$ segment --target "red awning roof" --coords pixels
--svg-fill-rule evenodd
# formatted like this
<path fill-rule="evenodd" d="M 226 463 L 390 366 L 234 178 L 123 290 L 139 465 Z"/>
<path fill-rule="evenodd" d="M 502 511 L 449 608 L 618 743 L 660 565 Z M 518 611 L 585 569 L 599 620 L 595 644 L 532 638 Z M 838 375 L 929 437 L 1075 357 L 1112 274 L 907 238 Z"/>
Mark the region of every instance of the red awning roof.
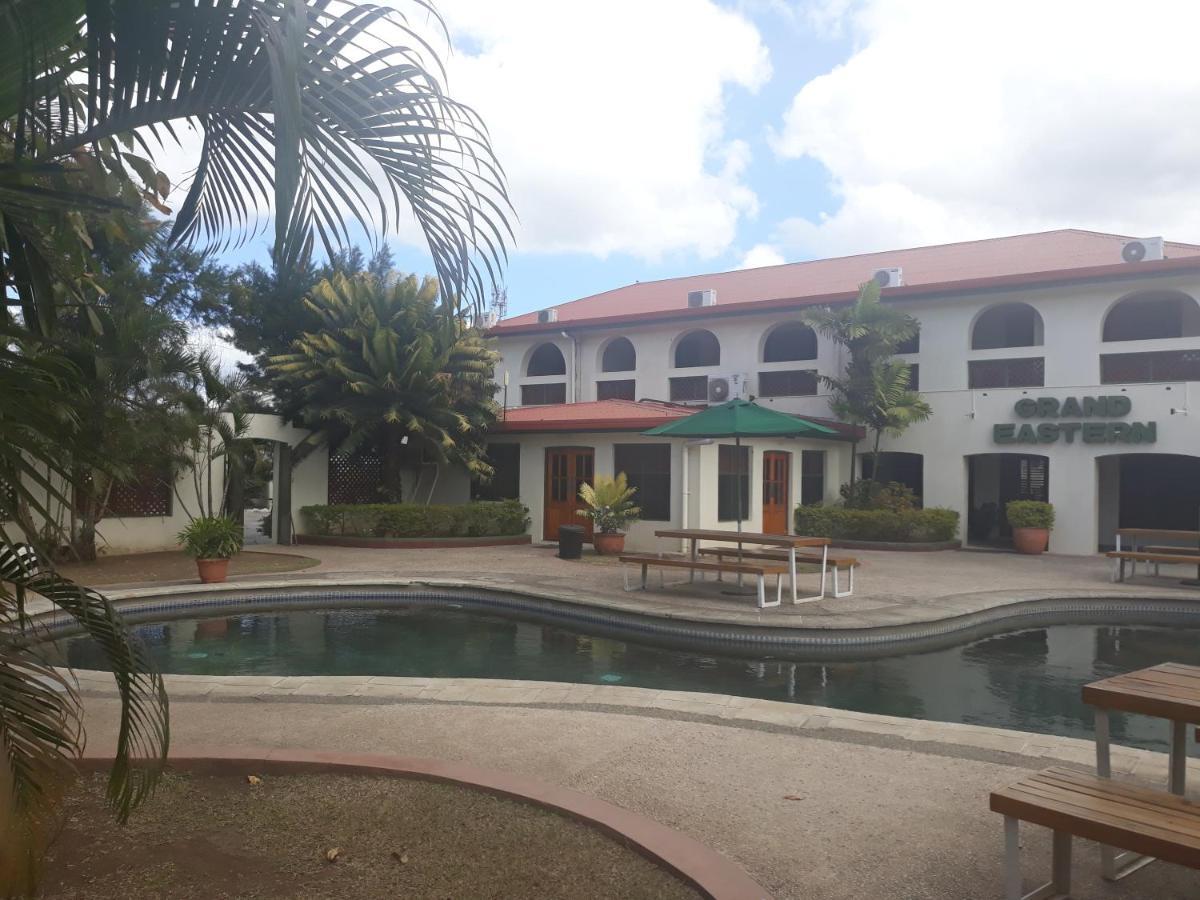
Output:
<path fill-rule="evenodd" d="M 530 406 L 507 409 L 502 420 L 491 428 L 491 433 L 549 433 L 603 431 L 643 431 L 699 411 L 704 407 L 680 405 L 659 401 L 604 400 L 587 402 Z M 827 418 L 804 416 L 804 419 L 830 427 L 846 438 L 863 436 L 863 429 Z"/>
<path fill-rule="evenodd" d="M 536 311 L 504 320 L 491 331 L 496 335 L 557 329 L 574 324 L 617 325 L 624 321 L 652 320 L 684 315 L 719 315 L 731 308 L 755 312 L 754 304 L 789 306 L 834 302 L 854 296 L 858 286 L 881 268 L 902 267 L 904 286 L 886 289 L 885 297 L 898 298 L 954 289 L 970 290 L 1090 278 L 1111 278 L 1200 267 L 1200 245 L 1164 241 L 1165 260 L 1122 263 L 1121 248 L 1130 237 L 1073 229 L 883 252 L 632 284 L 556 306 L 557 322 L 538 325 Z M 715 289 L 718 305 L 700 311 L 686 309 L 688 291 Z"/>

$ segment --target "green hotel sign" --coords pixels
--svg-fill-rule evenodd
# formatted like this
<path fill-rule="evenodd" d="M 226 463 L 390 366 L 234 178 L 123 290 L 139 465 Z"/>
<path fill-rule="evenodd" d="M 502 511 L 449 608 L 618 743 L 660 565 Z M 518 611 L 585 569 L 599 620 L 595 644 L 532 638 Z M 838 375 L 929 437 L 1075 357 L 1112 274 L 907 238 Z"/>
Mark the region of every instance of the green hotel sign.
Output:
<path fill-rule="evenodd" d="M 1056 399 L 1050 397 L 1022 398 L 1013 407 L 1017 417 L 1024 420 L 1044 420 L 1039 422 L 1002 423 L 993 425 L 993 438 L 996 444 L 1051 444 L 1056 442 L 1098 444 L 1154 444 L 1157 437 L 1157 423 L 1116 421 L 1132 413 L 1132 402 L 1127 395 Z M 1073 421 L 1079 419 L 1093 421 Z"/>

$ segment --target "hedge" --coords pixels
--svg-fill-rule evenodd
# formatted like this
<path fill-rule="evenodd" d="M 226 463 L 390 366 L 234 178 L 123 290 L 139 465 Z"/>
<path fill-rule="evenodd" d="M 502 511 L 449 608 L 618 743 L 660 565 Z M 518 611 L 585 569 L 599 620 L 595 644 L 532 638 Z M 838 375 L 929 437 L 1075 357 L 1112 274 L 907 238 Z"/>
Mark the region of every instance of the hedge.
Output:
<path fill-rule="evenodd" d="M 958 536 L 959 514 L 953 510 L 942 508 L 917 509 L 900 511 L 882 510 L 865 510 L 809 505 L 797 507 L 795 514 L 795 525 L 797 534 L 828 537 L 834 539 L 915 543 L 952 541 Z"/>
<path fill-rule="evenodd" d="M 324 536 L 385 537 L 409 538 L 418 537 L 510 536 L 526 533 L 529 525 L 528 509 L 516 499 L 491 502 L 473 502 L 459 505 L 379 504 L 350 504 L 307 506 L 300 510 L 309 533 Z"/>

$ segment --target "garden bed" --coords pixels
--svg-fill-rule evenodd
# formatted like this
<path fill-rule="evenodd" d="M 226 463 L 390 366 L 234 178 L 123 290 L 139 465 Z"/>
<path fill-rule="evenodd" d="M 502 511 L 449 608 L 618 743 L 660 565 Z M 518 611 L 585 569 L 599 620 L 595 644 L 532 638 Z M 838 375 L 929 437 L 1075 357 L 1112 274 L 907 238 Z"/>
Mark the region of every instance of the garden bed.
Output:
<path fill-rule="evenodd" d="M 382 538 L 341 535 L 296 535 L 297 544 L 365 548 L 422 549 L 466 547 L 486 547 L 530 544 L 532 539 L 529 534 L 522 535 L 467 537 L 444 537 Z"/>
<path fill-rule="evenodd" d="M 698 898 L 697 890 L 628 847 L 592 827 L 541 807 L 458 785 L 383 776 L 315 774 L 265 775 L 253 786 L 244 775 L 169 774 L 155 796 L 122 827 L 115 826 L 104 807 L 104 777 L 84 774 L 69 800 L 68 819 L 48 858 L 43 897 L 58 900 L 123 900 L 150 897 L 172 900 L 244 897 L 269 898 L 542 898 Z"/>

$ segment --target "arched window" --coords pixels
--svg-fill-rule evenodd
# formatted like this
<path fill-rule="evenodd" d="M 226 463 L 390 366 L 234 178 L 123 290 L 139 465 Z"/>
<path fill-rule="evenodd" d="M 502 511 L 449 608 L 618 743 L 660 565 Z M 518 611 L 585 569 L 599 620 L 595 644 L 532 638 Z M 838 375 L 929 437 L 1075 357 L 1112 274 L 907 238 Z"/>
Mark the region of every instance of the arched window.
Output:
<path fill-rule="evenodd" d="M 1122 299 L 1110 309 L 1104 321 L 1103 341 L 1108 342 L 1178 338 L 1200 336 L 1200 305 L 1191 297 L 1181 292 L 1166 290 L 1157 290 L 1138 293 Z"/>
<path fill-rule="evenodd" d="M 971 346 L 974 350 L 1035 346 L 1043 345 L 1043 324 L 1040 314 L 1032 307 L 1024 303 L 1007 303 L 990 308 L 979 316 L 973 328 Z"/>
<path fill-rule="evenodd" d="M 544 343 L 537 347 L 530 356 L 526 373 L 528 377 L 542 376 L 565 375 L 566 371 L 565 359 L 560 349 L 552 343 Z"/>
<path fill-rule="evenodd" d="M 818 356 L 817 337 L 812 328 L 802 323 L 796 322 L 782 324 L 774 328 L 768 335 L 763 348 L 763 363 L 808 360 L 815 360 Z"/>
<path fill-rule="evenodd" d="M 631 342 L 626 337 L 618 337 L 609 342 L 602 353 L 601 370 L 605 372 L 621 372 L 634 371 L 636 367 L 636 352 Z"/>
<path fill-rule="evenodd" d="M 674 354 L 674 367 L 681 368 L 715 366 L 720 364 L 720 344 L 715 335 L 706 330 L 698 330 L 685 335 L 676 346 Z"/>

